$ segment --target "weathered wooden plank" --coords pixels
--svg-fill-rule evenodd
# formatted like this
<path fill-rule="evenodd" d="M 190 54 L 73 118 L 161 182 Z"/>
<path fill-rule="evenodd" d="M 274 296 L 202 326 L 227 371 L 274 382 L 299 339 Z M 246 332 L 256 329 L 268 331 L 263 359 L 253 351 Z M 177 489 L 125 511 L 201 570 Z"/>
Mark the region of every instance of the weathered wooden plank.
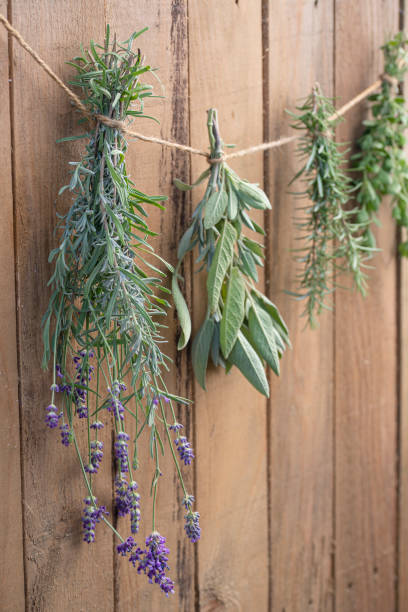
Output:
<path fill-rule="evenodd" d="M 336 298 L 335 348 L 337 357 L 335 371 L 336 440 L 335 463 L 335 509 L 336 543 L 335 576 L 336 610 L 366 612 L 395 609 L 396 551 L 396 444 L 397 436 L 396 353 L 397 331 L 396 308 L 396 240 L 395 223 L 391 218 L 389 207 L 384 203 L 380 216 L 382 227 L 377 231 L 378 243 L 382 250 L 373 261 L 374 268 L 370 273 L 370 291 L 365 301 L 354 293 L 338 292 Z M 349 0 L 336 3 L 335 23 L 336 57 L 335 94 L 343 101 L 350 99 L 375 79 L 382 69 L 382 54 L 379 48 L 398 27 L 398 1 L 383 2 L 378 0 L 355 3 Z M 346 122 L 339 130 L 339 139 L 344 141 L 354 140 L 361 132 L 361 121 L 366 115 L 364 103 L 348 114 Z"/>
<path fill-rule="evenodd" d="M 148 64 L 158 68 L 158 80 L 150 79 L 157 94 L 166 96 L 161 100 L 152 99 L 146 103 L 145 112 L 160 120 L 160 126 L 149 120 L 139 120 L 134 129 L 180 142 L 189 142 L 188 90 L 188 63 L 187 6 L 185 2 L 177 0 L 167 3 L 157 1 L 139 0 L 133 3 L 107 2 L 107 19 L 119 40 L 126 39 L 133 30 L 148 26 L 150 30 L 137 41 Z M 152 242 L 159 255 L 176 264 L 177 245 L 189 216 L 189 201 L 172 184 L 173 178 L 179 176 L 185 180 L 189 180 L 189 156 L 183 153 L 170 151 L 153 144 L 131 142 L 127 155 L 129 172 L 138 187 L 147 193 L 168 195 L 167 211 L 161 212 L 154 208 L 149 210 L 149 224 L 160 235 Z M 175 582 L 176 593 L 165 602 L 166 609 L 190 612 L 194 607 L 194 547 L 184 535 L 183 511 L 181 507 L 182 493 L 168 447 L 165 442 L 166 458 L 159 460 L 163 475 L 160 480 L 157 505 L 156 528 L 166 537 L 170 551 L 169 564 L 171 568 L 169 574 Z M 164 595 L 156 585 L 150 585 L 145 576 L 139 576 L 134 568 L 122 559 L 118 559 L 116 582 L 116 609 L 121 612 L 139 609 L 156 611 L 164 603 Z M 192 397 L 192 386 L 188 371 L 186 353 L 178 353 L 176 348 L 178 329 L 173 311 L 164 322 L 168 327 L 165 336 L 168 343 L 164 349 L 174 362 L 165 378 L 169 390 L 184 397 Z M 140 487 L 143 518 L 139 540 L 144 539 L 151 531 L 151 511 L 150 484 L 154 468 L 147 445 L 142 445 L 140 453 L 140 468 L 135 474 Z M 179 420 L 185 425 L 186 435 L 192 437 L 192 419 L 191 408 L 185 409 L 179 408 Z M 193 492 L 193 470 L 186 468 L 184 472 L 189 491 Z"/>
<path fill-rule="evenodd" d="M 0 182 L 2 186 L 2 199 L 0 229 L 0 333 L 1 340 L 0 361 L 0 383 L 3 390 L 0 405 L 0 417 L 2 425 L 0 429 L 0 488 L 3 500 L 0 506 L 0 551 L 0 597 L 2 609 L 6 612 L 24 609 L 23 529 L 22 524 L 20 450 L 20 433 L 18 391 L 18 379 L 16 341 L 16 321 L 13 216 L 12 169 L 11 164 L 12 156 L 9 93 L 9 80 L 12 76 L 9 66 L 8 36 L 2 27 L 0 33 L 0 122 L 2 138 L 2 146 L 0 150 Z M 7 2 L 0 0 L 0 13 L 7 15 Z"/>
<path fill-rule="evenodd" d="M 398 557 L 397 578 L 398 612 L 404 612 L 408 607 L 408 481 L 407 477 L 408 471 L 408 346 L 408 262 L 406 258 L 400 258 L 398 273 L 399 295 L 398 345 L 399 353 L 398 378 L 399 410 L 398 433 L 399 454 L 398 473 L 399 481 L 398 494 L 398 508 L 397 543 Z M 405 31 L 407 24 L 407 2 L 402 2 L 401 6 L 402 10 L 400 18 L 400 24 L 401 30 Z M 404 84 L 404 95 L 408 96 L 408 78 Z M 406 230 L 403 235 L 403 240 L 407 239 Z"/>
<path fill-rule="evenodd" d="M 294 349 L 283 356 L 281 379 L 273 378 L 270 411 L 270 444 L 271 588 L 271 609 L 281 612 L 328 611 L 333 609 L 331 578 L 333 479 L 332 453 L 333 393 L 332 315 L 328 312 L 321 315 L 319 329 L 305 330 L 306 319 L 300 317 L 305 305 L 284 294 L 283 290 L 295 290 L 295 276 L 299 267 L 288 250 L 299 247 L 294 219 L 299 200 L 289 193 L 288 183 L 299 167 L 294 146 L 290 145 L 270 154 L 268 179 L 273 209 L 269 215 L 269 290 L 271 299 L 277 302 L 288 324 Z M 290 118 L 285 115 L 285 109 L 293 110 L 297 103 L 308 95 L 316 81 L 320 82 L 324 93 L 331 96 L 333 69 L 333 3 L 292 0 L 270 6 L 268 51 L 269 107 L 270 140 L 290 133 Z M 296 184 L 293 190 L 300 191 Z"/>
<path fill-rule="evenodd" d="M 200 610 L 232 609 L 267 610 L 268 602 L 267 487 L 266 470 L 266 400 L 249 385 L 238 371 L 232 371 L 227 377 L 221 369 L 210 371 L 207 376 L 207 392 L 195 385 L 198 510 L 202 516 L 202 538 L 199 545 L 198 572 Z M 219 2 L 211 0 L 207 2 L 189 2 L 191 142 L 203 149 L 207 144 L 206 112 L 209 107 L 218 107 L 221 135 L 226 143 L 235 142 L 241 147 L 262 141 L 262 60 L 261 1 Z M 262 183 L 263 164 L 261 155 L 253 155 L 230 164 L 246 179 Z M 205 285 L 202 278 L 194 278 L 194 325 L 196 330 L 205 315 Z M 192 166 L 195 178 L 205 167 L 205 161 L 193 159 Z"/>
<path fill-rule="evenodd" d="M 51 270 L 47 262 L 48 254 L 55 241 L 52 233 L 56 220 L 54 204 L 58 190 L 68 179 L 68 161 L 80 158 L 81 146 L 55 145 L 56 139 L 79 131 L 76 125 L 77 116 L 66 97 L 19 46 L 15 44 L 14 61 L 15 189 L 16 215 L 19 333 L 21 380 L 22 438 L 24 481 L 25 542 L 27 587 L 27 607 L 31 610 L 86 610 L 113 609 L 113 584 L 112 539 L 110 532 L 101 525 L 98 530 L 96 543 L 91 546 L 82 542 L 81 525 L 82 500 L 86 494 L 74 450 L 61 447 L 58 432 L 47 430 L 44 423 L 44 409 L 49 402 L 50 372 L 43 374 L 40 369 L 42 346 L 40 323 L 49 296 L 46 286 Z M 100 40 L 104 34 L 104 17 L 99 2 L 74 0 L 68 3 L 40 3 L 17 0 L 12 2 L 13 23 L 57 72 L 67 79 L 73 72 L 64 63 L 75 55 L 81 42 L 88 43 L 91 37 Z M 111 494 L 110 474 L 107 480 L 101 479 L 96 491 L 100 502 L 110 505 Z M 59 211 L 69 204 L 68 200 L 56 203 Z M 109 444 L 107 444 L 105 460 L 109 463 Z"/>

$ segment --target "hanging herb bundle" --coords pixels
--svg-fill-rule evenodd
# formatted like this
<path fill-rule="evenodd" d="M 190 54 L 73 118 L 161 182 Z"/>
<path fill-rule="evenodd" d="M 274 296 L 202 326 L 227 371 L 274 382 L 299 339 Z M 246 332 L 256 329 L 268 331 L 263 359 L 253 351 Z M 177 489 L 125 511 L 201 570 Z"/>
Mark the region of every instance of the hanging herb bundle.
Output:
<path fill-rule="evenodd" d="M 407 40 L 403 33 L 399 33 L 382 47 L 384 55 L 384 76 L 380 92 L 369 97 L 371 104 L 371 118 L 363 122 L 365 129 L 357 143 L 359 150 L 352 158 L 354 171 L 358 172 L 359 178 L 356 182 L 357 194 L 356 198 L 361 207 L 357 218 L 367 225 L 365 235 L 366 245 L 375 245 L 375 240 L 370 227 L 371 222 L 378 223 L 377 215 L 383 196 L 391 196 L 392 214 L 399 226 L 408 228 L 408 162 L 404 149 L 406 145 L 405 131 L 408 125 L 408 114 L 404 97 L 399 92 L 399 85 L 403 80 L 408 69 L 407 58 Z M 408 240 L 399 245 L 400 254 L 408 257 Z"/>
<path fill-rule="evenodd" d="M 182 349 L 188 343 L 191 332 L 191 322 L 189 312 L 178 283 L 180 266 L 185 255 L 198 244 L 198 261 L 207 271 L 207 310 L 205 318 L 193 342 L 192 349 L 192 359 L 195 376 L 204 389 L 209 355 L 216 366 L 222 365 L 228 372 L 234 364 L 255 388 L 265 395 L 269 396 L 269 388 L 264 368 L 265 361 L 278 376 L 279 372 L 279 359 L 289 342 L 288 330 L 275 305 L 257 289 L 255 284 L 258 280 L 257 267 L 263 265 L 263 244 L 242 234 L 243 226 L 263 236 L 264 230 L 252 220 L 247 212 L 253 209 L 265 210 L 271 208 L 268 198 L 260 188 L 241 179 L 223 160 L 222 142 L 219 134 L 216 109 L 209 109 L 208 114 L 208 128 L 212 164 L 191 187 L 176 179 L 176 186 L 183 190 L 188 190 L 209 178 L 204 196 L 193 213 L 193 220 L 180 242 L 178 249 L 178 261 L 172 284 L 173 295 L 182 331 L 178 348 Z"/>
<path fill-rule="evenodd" d="M 159 458 L 164 451 L 163 435 L 167 439 L 184 494 L 185 528 L 188 538 L 195 543 L 200 537 L 199 514 L 193 511 L 194 498 L 185 490 L 177 456 L 188 466 L 195 455 L 175 416 L 173 403 L 186 401 L 167 392 L 161 372 L 167 361 L 160 348 L 161 335 L 158 317 L 166 314 L 167 302 L 155 294 L 162 289 L 160 277 L 165 275 L 150 262 L 153 251 L 147 240 L 152 234 L 146 222 L 145 205 L 161 206 L 162 197 L 147 196 L 136 189 L 126 172 L 125 155 L 127 144 L 121 132 L 97 120 L 98 114 L 120 121 L 135 117 L 143 117 L 143 99 L 152 94 L 150 86 L 142 83 L 139 78 L 151 68 L 144 65 L 140 51 L 132 51 L 133 42 L 142 32 L 134 33 L 124 44 L 110 43 L 108 27 L 104 47 L 93 43 L 70 63 L 78 73 L 71 83 L 82 90 L 86 107 L 95 118 L 90 131 L 80 137 L 88 140 L 82 160 L 74 163 L 70 184 L 60 190 L 70 189 L 74 202 L 58 226 L 61 233 L 60 245 L 50 253 L 50 261 L 55 259 L 55 271 L 50 281 L 52 294 L 44 319 L 44 368 L 51 358 L 53 368 L 52 399 L 46 411 L 46 423 L 52 429 L 59 427 L 62 445 L 75 447 L 87 493 L 82 521 L 85 542 L 94 542 L 96 525 L 101 521 L 113 529 L 120 541 L 116 550 L 167 594 L 174 592 L 172 580 L 166 575 L 168 554 L 166 540 L 156 529 L 155 508 L 160 471 Z M 103 444 L 98 438 L 99 429 L 112 425 L 115 430 L 114 450 L 117 472 L 115 483 L 115 514 L 130 517 L 130 536 L 123 538 L 108 519 L 106 507 L 97 501 L 98 473 L 103 466 Z M 155 465 L 151 488 L 153 499 L 153 527 L 144 544 L 139 547 L 134 539 L 140 528 L 141 505 L 134 473 L 139 466 L 138 441 L 142 433 L 150 436 L 150 453 Z M 134 419 L 136 429 L 133 452 L 127 426 L 129 419 Z M 80 447 L 82 429 L 87 440 L 86 451 Z"/>
<path fill-rule="evenodd" d="M 316 315 L 320 314 L 323 308 L 330 307 L 327 300 L 336 288 L 336 274 L 343 272 L 351 273 L 355 287 L 364 295 L 366 287 L 366 274 L 367 262 L 373 249 L 367 243 L 364 236 L 366 226 L 362 218 L 356 218 L 356 210 L 346 206 L 352 196 L 353 185 L 342 169 L 345 163 L 345 153 L 333 139 L 333 133 L 338 120 L 332 118 L 336 112 L 331 101 L 321 93 L 320 89 L 317 85 L 311 94 L 301 106 L 297 107 L 299 114 L 289 113 L 296 120 L 292 127 L 303 132 L 296 151 L 304 163 L 291 182 L 301 179 L 305 185 L 305 190 L 295 195 L 303 199 L 307 199 L 307 204 L 298 208 L 299 213 L 296 220 L 302 246 L 295 250 L 297 254 L 297 260 L 301 265 L 297 278 L 298 288 L 295 297 L 306 300 L 304 314 L 312 327 L 316 324 Z"/>

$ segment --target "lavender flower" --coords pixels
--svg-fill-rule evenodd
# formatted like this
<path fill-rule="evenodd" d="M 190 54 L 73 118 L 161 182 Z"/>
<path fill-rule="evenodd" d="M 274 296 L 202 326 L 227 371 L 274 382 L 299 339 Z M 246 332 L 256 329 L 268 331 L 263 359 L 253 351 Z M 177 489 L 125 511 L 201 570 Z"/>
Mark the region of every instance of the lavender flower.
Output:
<path fill-rule="evenodd" d="M 96 524 L 102 520 L 104 514 L 106 515 L 110 514 L 107 511 L 105 506 L 100 506 L 98 507 L 96 498 L 93 498 L 93 503 L 91 497 L 84 498 L 85 506 L 82 519 L 84 535 L 83 539 L 88 543 L 94 542 L 95 538 L 95 530 Z"/>
<path fill-rule="evenodd" d="M 129 439 L 129 435 L 124 432 L 119 432 L 117 436 L 117 440 L 114 445 L 115 449 L 115 455 L 116 459 L 120 462 L 120 468 L 121 472 L 128 472 L 128 446 L 127 442 Z"/>
<path fill-rule="evenodd" d="M 71 434 L 69 426 L 67 423 L 60 425 L 61 441 L 61 442 L 64 446 L 68 447 L 70 443 L 71 439 Z"/>
<path fill-rule="evenodd" d="M 192 448 L 190 444 L 185 436 L 179 436 L 175 441 L 175 443 L 181 459 L 185 465 L 190 465 L 194 457 L 194 453 Z"/>
<path fill-rule="evenodd" d="M 82 404 L 78 406 L 77 405 L 77 410 L 76 412 L 78 417 L 81 418 L 87 418 L 88 416 L 88 409 L 86 405 L 84 403 L 82 406 Z"/>
<path fill-rule="evenodd" d="M 148 576 L 149 582 L 158 584 L 165 594 L 174 593 L 174 584 L 172 580 L 164 574 L 168 568 L 168 557 L 169 549 L 165 546 L 166 538 L 162 536 L 157 532 L 153 532 L 146 540 L 146 548 L 142 554 L 137 550 L 131 553 L 129 559 L 134 565 L 139 562 L 137 569 L 138 573 L 144 572 Z"/>
<path fill-rule="evenodd" d="M 201 533 L 201 529 L 199 524 L 199 520 L 200 514 L 197 512 L 192 512 L 191 510 L 185 514 L 185 524 L 184 528 L 186 532 L 187 537 L 194 543 L 200 539 Z"/>
<path fill-rule="evenodd" d="M 195 500 L 194 496 L 189 494 L 186 494 L 182 501 L 182 505 L 184 506 L 186 510 L 190 510 Z"/>
<path fill-rule="evenodd" d="M 56 375 L 60 378 L 64 378 L 64 376 L 61 370 L 61 368 L 60 364 L 56 364 Z"/>
<path fill-rule="evenodd" d="M 135 541 L 134 541 L 133 537 L 130 536 L 123 542 L 117 546 L 117 552 L 123 556 L 127 556 L 127 553 L 131 552 L 135 545 Z"/>
<path fill-rule="evenodd" d="M 154 396 L 152 401 L 153 405 L 157 406 L 158 405 L 160 400 L 165 401 L 163 402 L 169 403 L 170 401 L 170 399 L 164 395 L 163 394 L 159 394 Z"/>
<path fill-rule="evenodd" d="M 181 423 L 175 422 L 171 425 L 169 427 L 170 430 L 177 432 L 183 428 L 183 425 Z"/>
<path fill-rule="evenodd" d="M 118 381 L 114 381 L 112 389 L 108 388 L 109 393 L 111 394 L 111 398 L 107 406 L 107 410 L 113 413 L 115 418 L 118 420 L 124 420 L 124 408 L 119 398 L 121 391 L 126 390 L 126 385 Z"/>
<path fill-rule="evenodd" d="M 104 424 L 100 421 L 96 421 L 90 425 L 90 428 L 95 430 L 99 430 L 103 428 L 104 426 Z"/>
<path fill-rule="evenodd" d="M 46 408 L 47 412 L 45 419 L 45 422 L 47 426 L 51 429 L 55 428 L 58 426 L 59 420 L 62 416 L 62 413 L 57 414 L 57 407 L 53 404 L 51 404 Z"/>
<path fill-rule="evenodd" d="M 91 453 L 91 463 L 97 470 L 103 457 L 103 442 L 99 441 L 92 441 L 90 445 Z"/>
<path fill-rule="evenodd" d="M 131 525 L 131 529 L 132 533 L 138 533 L 141 513 L 140 512 L 140 496 L 137 492 L 138 486 L 134 480 L 129 484 L 121 476 L 115 480 L 115 504 L 119 516 L 125 516 L 130 513 Z"/>

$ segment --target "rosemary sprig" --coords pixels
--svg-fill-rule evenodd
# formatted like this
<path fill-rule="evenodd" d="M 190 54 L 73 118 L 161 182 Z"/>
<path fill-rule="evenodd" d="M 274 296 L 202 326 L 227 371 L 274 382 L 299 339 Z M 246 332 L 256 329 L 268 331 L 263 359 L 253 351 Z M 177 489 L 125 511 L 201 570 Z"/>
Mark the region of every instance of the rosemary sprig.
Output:
<path fill-rule="evenodd" d="M 408 228 L 408 161 L 404 150 L 406 145 L 405 131 L 408 124 L 408 113 L 404 97 L 399 92 L 399 87 L 408 69 L 407 58 L 407 39 L 401 32 L 383 46 L 385 79 L 384 77 L 380 92 L 368 97 L 371 104 L 371 118 L 364 121 L 364 132 L 357 142 L 359 150 L 352 158 L 354 171 L 358 173 L 356 184 L 357 193 L 356 198 L 360 206 L 359 219 L 367 225 L 365 232 L 366 245 L 375 246 L 375 239 L 370 227 L 371 222 L 378 223 L 377 215 L 383 196 L 391 196 L 392 214 L 399 226 Z M 408 240 L 399 245 L 400 255 L 408 256 Z"/>
<path fill-rule="evenodd" d="M 56 267 L 50 281 L 52 293 L 43 321 L 44 352 L 43 367 L 53 358 L 52 400 L 47 410 L 46 421 L 50 428 L 60 427 L 62 443 L 67 446 L 74 441 L 87 491 L 83 521 L 85 542 L 94 542 L 96 522 L 105 521 L 121 539 L 118 551 L 156 582 L 166 594 L 173 592 L 173 583 L 165 574 L 167 567 L 165 540 L 156 530 L 155 507 L 160 470 L 158 454 L 163 452 L 162 435 L 167 437 L 183 490 L 187 536 L 194 542 L 200 537 L 198 513 L 192 511 L 194 498 L 186 491 L 173 443 L 185 464 L 190 464 L 194 454 L 186 438 L 179 433 L 182 426 L 176 420 L 172 402 L 187 402 L 167 392 L 160 372 L 168 361 L 160 349 L 161 335 L 158 317 L 166 315 L 167 301 L 157 296 L 157 291 L 168 291 L 161 285 L 164 274 L 145 258 L 145 252 L 155 255 L 148 239 L 152 234 L 147 224 L 146 205 L 162 207 L 163 196 L 148 196 L 137 189 L 127 174 L 125 160 L 127 142 L 119 131 L 96 120 L 89 131 L 80 137 L 87 140 L 83 159 L 73 163 L 71 182 L 59 191 L 70 189 L 74 199 L 72 206 L 59 222 L 60 245 L 49 254 Z M 104 47 L 93 43 L 71 62 L 77 73 L 71 84 L 82 90 L 84 103 L 93 115 L 102 115 L 121 121 L 145 116 L 143 106 L 144 99 L 152 94 L 151 87 L 141 82 L 140 77 L 151 69 L 143 64 L 141 53 L 132 51 L 133 42 L 142 32 L 135 33 L 123 44 L 110 43 L 108 27 Z M 103 455 L 103 444 L 98 439 L 98 432 L 106 423 L 108 416 L 115 431 L 115 454 L 117 465 L 115 505 L 119 516 L 129 515 L 132 535 L 125 540 L 106 519 L 106 507 L 98 505 L 94 485 Z M 151 491 L 153 498 L 153 525 L 144 550 L 138 547 L 132 536 L 140 530 L 140 499 L 132 472 L 139 466 L 138 439 L 142 433 L 150 436 L 150 454 L 155 463 Z M 136 423 L 133 458 L 129 451 L 130 439 L 125 427 L 130 414 Z M 86 452 L 80 451 L 77 434 L 85 422 L 88 442 Z M 90 394 L 96 396 L 96 404 L 91 413 Z M 154 576 L 149 574 L 151 561 L 154 565 Z M 55 405 L 57 396 L 62 408 Z M 177 433 L 173 441 L 170 432 Z M 146 270 L 153 270 L 153 277 Z"/>
<path fill-rule="evenodd" d="M 242 231 L 244 226 L 253 232 L 264 235 L 263 229 L 252 220 L 247 212 L 253 209 L 268 210 L 272 207 L 265 193 L 257 186 L 241 179 L 222 159 L 222 142 L 219 135 L 216 109 L 209 109 L 207 122 L 212 160 L 219 160 L 203 173 L 195 183 L 190 186 L 176 179 L 175 184 L 182 190 L 188 190 L 209 178 L 205 194 L 195 210 L 192 223 L 183 236 L 178 247 L 178 262 L 172 283 L 173 295 L 182 331 L 179 344 L 179 350 L 186 345 L 192 332 L 189 312 L 178 283 L 180 265 L 185 255 L 198 244 L 198 263 L 207 270 L 207 314 L 193 342 L 192 351 L 193 368 L 198 381 L 204 389 L 208 360 L 210 355 L 215 366 L 222 365 L 228 372 L 234 364 L 258 391 L 268 396 L 269 388 L 264 369 L 264 361 L 279 375 L 279 359 L 289 342 L 288 330 L 275 305 L 255 287 L 258 280 L 257 267 L 263 265 L 263 244 L 247 237 Z"/>
<path fill-rule="evenodd" d="M 345 163 L 345 152 L 333 138 L 333 134 L 337 121 L 332 119 L 335 111 L 331 101 L 322 94 L 319 86 L 316 86 L 311 94 L 301 106 L 297 107 L 298 114 L 288 113 L 296 120 L 292 127 L 303 132 L 296 151 L 304 164 L 289 184 L 301 178 L 306 188 L 296 195 L 302 199 L 307 199 L 307 204 L 298 208 L 296 223 L 302 246 L 295 250 L 297 260 L 301 265 L 297 278 L 298 288 L 294 294 L 297 298 L 306 300 L 304 314 L 312 327 L 316 324 L 316 315 L 320 314 L 323 308 L 329 308 L 328 298 L 336 288 L 336 275 L 341 272 L 349 272 L 352 276 L 355 287 L 364 295 L 366 287 L 366 275 L 365 270 L 372 248 L 366 242 L 362 234 L 365 230 L 365 223 L 360 219 L 356 219 L 356 209 L 346 206 L 352 196 L 353 185 L 342 169 Z"/>

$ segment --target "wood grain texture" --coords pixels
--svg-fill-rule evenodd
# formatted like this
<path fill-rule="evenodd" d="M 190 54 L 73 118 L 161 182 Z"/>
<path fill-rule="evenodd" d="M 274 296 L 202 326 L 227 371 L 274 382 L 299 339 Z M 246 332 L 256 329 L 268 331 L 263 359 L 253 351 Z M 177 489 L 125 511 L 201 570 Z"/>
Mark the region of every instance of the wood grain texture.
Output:
<path fill-rule="evenodd" d="M 335 371 L 336 439 L 336 486 L 335 499 L 336 549 L 335 572 L 336 610 L 343 612 L 387 612 L 396 609 L 396 532 L 397 480 L 396 476 L 397 404 L 396 381 L 397 330 L 396 309 L 396 233 L 389 206 L 384 201 L 380 215 L 381 227 L 377 232 L 378 244 L 382 250 L 373 261 L 375 268 L 370 273 L 369 294 L 365 301 L 354 293 L 338 292 L 336 298 L 336 367 Z M 373 81 L 382 70 L 382 54 L 379 48 L 398 28 L 398 2 L 377 0 L 356 3 L 350 0 L 336 1 L 335 31 L 336 51 L 336 95 L 342 100 L 348 100 Z M 338 138 L 342 141 L 354 140 L 361 132 L 361 120 L 367 116 L 364 103 L 350 112 L 344 125 L 340 127 Z M 349 24 L 364 24 L 357 33 Z"/>
<path fill-rule="evenodd" d="M 306 321 L 300 316 L 305 305 L 284 294 L 285 290 L 296 291 L 295 276 L 300 267 L 289 250 L 299 247 L 294 219 L 300 202 L 288 191 L 301 191 L 299 183 L 289 189 L 288 184 L 300 166 L 295 151 L 295 146 L 290 145 L 270 154 L 268 179 L 273 210 L 269 214 L 269 296 L 279 307 L 289 327 L 293 349 L 283 356 L 281 378 L 272 378 L 270 430 L 270 459 L 271 547 L 271 609 L 281 612 L 328 611 L 334 609 L 331 580 L 333 479 L 332 444 L 333 392 L 332 313 L 322 313 L 317 330 L 305 329 Z M 285 109 L 294 110 L 295 106 L 310 93 L 317 80 L 326 95 L 332 95 L 333 59 L 333 12 L 331 3 L 292 0 L 269 6 L 269 73 L 269 139 L 276 139 L 289 133 L 291 120 L 285 113 Z"/>
<path fill-rule="evenodd" d="M 266 402 L 235 369 L 227 377 L 222 369 L 210 369 L 207 375 L 207 392 L 195 385 L 198 508 L 202 519 L 202 538 L 199 545 L 198 572 L 200 610 L 268 610 L 268 588 L 266 441 Z M 221 136 L 226 143 L 237 143 L 243 147 L 262 140 L 262 66 L 261 1 L 251 0 L 220 2 L 212 0 L 205 2 L 189 1 L 190 92 L 191 144 L 207 147 L 206 110 L 211 107 L 218 107 Z M 262 183 L 262 155 L 254 155 L 231 164 L 238 174 L 251 181 Z M 197 331 L 206 311 L 204 278 L 194 277 L 194 326 Z M 193 178 L 205 168 L 205 161 L 192 159 Z"/>
<path fill-rule="evenodd" d="M 158 68 L 158 80 L 150 78 L 156 93 L 165 98 L 148 100 L 145 107 L 146 114 L 155 116 L 160 122 L 159 126 L 150 120 L 140 119 L 134 129 L 187 144 L 189 138 L 187 5 L 181 0 L 164 3 L 160 1 L 141 0 L 133 3 L 108 2 L 106 18 L 120 40 L 128 38 L 131 32 L 148 26 L 149 30 L 137 42 L 150 65 Z M 189 155 L 146 143 L 131 143 L 127 155 L 128 171 L 138 188 L 149 194 L 163 194 L 169 197 L 164 213 L 152 207 L 148 210 L 150 227 L 160 235 L 152 241 L 158 254 L 175 265 L 178 244 L 189 216 L 189 203 L 185 195 L 174 188 L 172 182 L 176 176 L 189 180 Z M 164 602 L 167 610 L 188 611 L 194 609 L 194 547 L 184 534 L 183 510 L 181 506 L 182 493 L 168 447 L 165 441 L 166 457 L 159 462 L 164 476 L 160 479 L 157 506 L 157 530 L 166 537 L 170 552 L 169 562 L 170 568 L 169 574 L 175 582 L 176 594 Z M 163 594 L 156 585 L 151 586 L 145 576 L 139 576 L 126 560 L 118 559 L 116 582 L 116 603 L 118 612 L 137 609 L 156 612 L 164 601 Z M 164 323 L 169 327 L 164 334 L 168 344 L 162 349 L 174 361 L 166 378 L 168 389 L 175 394 L 186 397 L 192 397 L 192 385 L 188 373 L 187 354 L 176 352 L 178 329 L 174 311 L 170 311 Z M 150 485 L 154 467 L 147 445 L 142 445 L 140 453 L 140 470 L 135 474 L 140 487 L 143 518 L 141 532 L 142 539 L 151 533 L 151 510 Z M 178 406 L 178 418 L 185 427 L 185 436 L 192 437 L 192 409 Z M 193 470 L 185 467 L 184 473 L 188 490 L 193 493 Z"/>
<path fill-rule="evenodd" d="M 22 448 L 23 454 L 27 608 L 31 610 L 76 610 L 85 611 L 113 609 L 112 534 L 101 525 L 94 546 L 82 542 L 81 525 L 82 500 L 86 495 L 74 449 L 61 447 L 58 431 L 47 430 L 44 421 L 45 407 L 50 403 L 51 372 L 43 373 L 40 368 L 42 351 L 41 318 L 50 296 L 46 287 L 52 269 L 47 263 L 49 250 L 57 244 L 52 234 L 56 219 L 55 201 L 59 188 L 69 180 L 68 161 L 77 160 L 81 153 L 81 147 L 55 143 L 57 138 L 81 132 L 76 125 L 77 117 L 66 97 L 19 46 L 15 44 L 13 58 L 14 77 L 15 159 L 15 182 L 19 332 L 22 410 Z M 64 63 L 78 53 L 79 43 L 104 36 L 104 16 L 97 1 L 81 1 L 49 3 L 17 0 L 12 3 L 13 23 L 55 70 L 65 78 L 73 73 Z M 112 494 L 110 475 L 97 486 L 98 499 L 109 506 Z M 57 209 L 61 212 L 70 201 L 57 201 Z M 109 452 L 103 460 L 109 462 Z"/>
<path fill-rule="evenodd" d="M 2 28 L 0 36 L 0 126 L 2 137 L 2 146 L 0 150 L 0 183 L 2 187 L 2 203 L 0 215 L 0 323 L 0 383 L 2 390 L 0 405 L 0 418 L 1 422 L 0 435 L 0 489 L 2 493 L 2 501 L 0 505 L 0 551 L 0 595 L 1 607 L 4 612 L 11 612 L 24 609 L 23 527 L 22 522 L 20 452 L 20 434 L 16 337 L 16 326 L 14 238 L 12 176 L 11 135 L 9 96 L 9 59 L 8 38 L 6 33 Z M 7 14 L 7 2 L 0 0 L 0 13 Z"/>

